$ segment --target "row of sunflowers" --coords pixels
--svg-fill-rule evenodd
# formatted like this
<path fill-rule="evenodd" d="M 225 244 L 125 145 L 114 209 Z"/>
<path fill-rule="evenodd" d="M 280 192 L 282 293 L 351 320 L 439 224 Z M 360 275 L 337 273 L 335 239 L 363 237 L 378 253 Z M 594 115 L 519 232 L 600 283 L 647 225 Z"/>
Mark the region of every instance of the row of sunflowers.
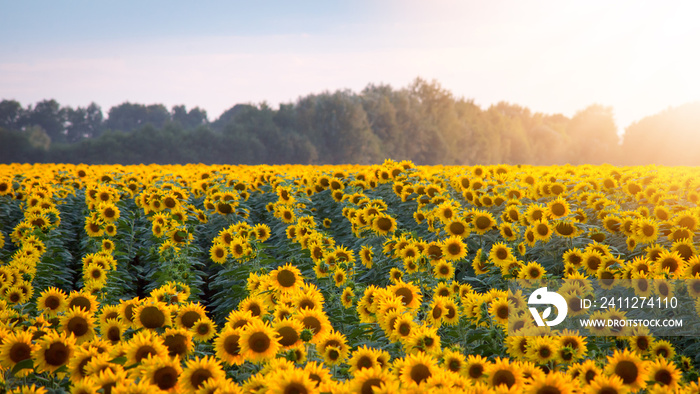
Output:
<path fill-rule="evenodd" d="M 656 337 L 643 328 L 631 328 L 610 335 L 582 336 L 578 331 L 555 333 L 524 323 L 509 329 L 509 313 L 527 301 L 520 296 L 508 295 L 508 280 L 636 280 L 636 290 L 668 295 L 677 290 L 700 295 L 700 284 L 673 290 L 674 280 L 697 278 L 700 273 L 696 234 L 700 226 L 700 174 L 696 168 L 576 166 L 531 167 L 531 166 L 420 167 L 409 162 L 388 161 L 374 166 L 89 166 L 64 164 L 0 165 L 0 366 L 2 367 L 1 389 L 11 393 L 320 393 L 469 392 L 587 393 L 700 392 L 697 369 L 700 345 L 693 337 Z M 573 307 L 586 296 L 574 285 L 565 293 Z M 613 307 L 603 318 L 622 313 Z M 653 286 L 640 290 L 640 284 L 653 280 Z"/>

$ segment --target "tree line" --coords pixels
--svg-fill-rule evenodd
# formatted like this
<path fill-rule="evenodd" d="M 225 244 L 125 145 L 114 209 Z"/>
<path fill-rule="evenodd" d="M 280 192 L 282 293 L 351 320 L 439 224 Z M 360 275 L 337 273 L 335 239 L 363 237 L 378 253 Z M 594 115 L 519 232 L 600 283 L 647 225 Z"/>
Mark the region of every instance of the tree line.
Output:
<path fill-rule="evenodd" d="M 343 90 L 308 95 L 274 109 L 266 104 L 237 104 L 211 122 L 204 110 L 197 107 L 189 110 L 182 105 L 168 109 L 161 104 L 146 105 L 127 102 L 110 108 L 105 117 L 97 104 L 73 108 L 48 99 L 26 107 L 13 99 L 0 101 L 0 162 L 53 162 L 99 164 L 115 163 L 122 164 L 156 163 L 161 164 L 203 163 L 208 164 L 305 164 L 378 163 L 387 158 L 412 161 L 417 164 L 467 165 L 504 163 L 513 164 L 650 164 L 689 165 L 700 164 L 700 160 L 689 147 L 698 146 L 700 139 L 693 131 L 700 123 L 700 103 L 690 104 L 646 118 L 628 127 L 620 144 L 611 106 L 591 105 L 571 117 L 533 113 L 527 108 L 504 102 L 483 109 L 470 100 L 455 97 L 438 83 L 418 78 L 407 87 L 395 89 L 388 85 L 369 85 L 359 93 Z"/>

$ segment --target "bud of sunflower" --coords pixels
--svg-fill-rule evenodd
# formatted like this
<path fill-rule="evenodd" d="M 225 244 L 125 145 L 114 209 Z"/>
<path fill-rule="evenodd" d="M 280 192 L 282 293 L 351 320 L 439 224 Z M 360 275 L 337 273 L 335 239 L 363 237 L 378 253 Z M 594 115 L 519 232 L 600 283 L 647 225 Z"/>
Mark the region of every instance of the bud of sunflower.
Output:
<path fill-rule="evenodd" d="M 313 333 L 312 331 L 308 329 L 303 329 L 300 336 L 303 342 L 309 342 L 313 337 Z"/>

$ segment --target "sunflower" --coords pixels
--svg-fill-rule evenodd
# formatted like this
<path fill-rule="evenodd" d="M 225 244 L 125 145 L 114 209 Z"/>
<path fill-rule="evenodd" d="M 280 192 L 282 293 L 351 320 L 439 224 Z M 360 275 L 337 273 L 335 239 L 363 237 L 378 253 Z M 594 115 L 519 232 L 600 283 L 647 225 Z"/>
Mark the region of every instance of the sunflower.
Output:
<path fill-rule="evenodd" d="M 673 297 L 675 288 L 675 282 L 662 278 L 658 278 L 653 280 L 653 286 L 656 294 L 663 298 L 669 299 Z"/>
<path fill-rule="evenodd" d="M 453 236 L 446 239 L 442 242 L 442 251 L 445 259 L 451 261 L 455 260 L 459 260 L 465 257 L 467 253 L 467 247 L 461 238 Z"/>
<path fill-rule="evenodd" d="M 526 359 L 527 349 L 528 342 L 529 342 L 531 337 L 528 336 L 510 335 L 505 338 L 505 347 L 509 355 L 513 359 L 519 359 L 524 360 Z M 511 328 L 511 332 L 512 331 L 518 332 L 516 329 Z M 512 327 L 511 322 L 509 322 L 509 326 Z"/>
<path fill-rule="evenodd" d="M 541 279 L 545 276 L 546 272 L 543 266 L 536 262 L 529 262 L 524 266 L 522 267 L 518 274 L 518 279 L 533 280 L 537 280 Z"/>
<path fill-rule="evenodd" d="M 97 310 L 98 306 L 97 298 L 92 294 L 88 292 L 84 291 L 72 291 L 69 295 L 67 299 L 67 305 L 66 309 L 70 309 L 75 307 L 79 307 L 87 312 L 92 314 Z"/>
<path fill-rule="evenodd" d="M 104 267 L 96 263 L 92 263 L 87 265 L 83 270 L 83 279 L 84 283 L 91 282 L 101 285 L 104 285 L 107 281 L 107 273 Z"/>
<path fill-rule="evenodd" d="M 76 347 L 75 353 L 68 363 L 67 367 L 70 372 L 72 381 L 76 382 L 88 376 L 87 374 L 86 365 L 91 361 L 93 357 L 99 357 L 100 353 L 98 349 L 93 347 Z"/>
<path fill-rule="evenodd" d="M 624 384 L 622 379 L 616 375 L 607 376 L 598 373 L 594 378 L 588 379 L 589 385 L 586 390 L 586 394 L 626 394 L 630 391 Z"/>
<path fill-rule="evenodd" d="M 413 317 L 409 314 L 406 313 L 401 315 L 394 321 L 393 326 L 392 334 L 390 339 L 393 341 L 403 341 L 407 340 L 412 334 L 416 327 Z"/>
<path fill-rule="evenodd" d="M 139 328 L 154 329 L 167 327 L 171 325 L 171 317 L 170 308 L 167 304 L 154 300 L 150 299 L 143 302 L 134 309 L 134 313 L 133 324 L 135 328 Z"/>
<path fill-rule="evenodd" d="M 484 381 L 486 377 L 485 372 L 487 367 L 490 363 L 487 359 L 480 355 L 469 355 L 467 357 L 465 365 L 463 369 L 465 372 L 465 376 L 473 382 L 480 382 Z"/>
<path fill-rule="evenodd" d="M 428 307 L 427 316 L 427 320 L 429 324 L 434 325 L 438 327 L 442 324 L 442 319 L 445 312 L 444 305 L 446 298 L 439 296 L 435 296 L 432 301 Z"/>
<path fill-rule="evenodd" d="M 421 352 L 410 354 L 405 357 L 403 364 L 399 372 L 402 384 L 408 387 L 415 385 L 419 385 L 436 373 L 438 369 L 436 360 L 431 355 Z"/>
<path fill-rule="evenodd" d="M 552 228 L 550 224 L 547 220 L 539 220 L 534 222 L 533 221 L 531 228 L 533 229 L 535 238 L 537 240 L 539 240 L 545 243 L 549 241 L 553 233 Z"/>
<path fill-rule="evenodd" d="M 267 393 L 274 394 L 301 393 L 314 394 L 319 392 L 316 386 L 316 382 L 311 378 L 308 371 L 300 369 L 293 368 L 289 370 L 276 370 L 266 376 L 267 388 Z"/>
<path fill-rule="evenodd" d="M 547 205 L 547 216 L 552 219 L 559 219 L 564 217 L 570 214 L 571 210 L 569 204 L 565 199 L 561 197 L 557 197 L 556 199 L 550 201 Z"/>
<path fill-rule="evenodd" d="M 549 372 L 551 373 L 533 376 L 533 378 L 529 384 L 525 388 L 524 392 L 528 394 L 537 394 L 541 393 L 554 394 L 569 394 L 577 392 L 573 381 L 572 381 L 570 376 L 560 372 Z"/>
<path fill-rule="evenodd" d="M 508 325 L 509 312 L 513 307 L 513 305 L 509 303 L 507 297 L 499 297 L 491 301 L 489 308 L 489 313 L 493 319 L 495 323 L 499 324 L 502 327 L 506 327 L 507 323 Z"/>
<path fill-rule="evenodd" d="M 499 226 L 499 232 L 501 236 L 504 240 L 512 242 L 518 239 L 519 234 L 519 230 L 514 224 L 506 222 L 502 222 Z"/>
<path fill-rule="evenodd" d="M 301 274 L 298 268 L 289 263 L 286 264 L 272 271 L 269 275 L 272 284 L 275 289 L 285 292 L 295 288 L 297 286 L 303 281 Z"/>
<path fill-rule="evenodd" d="M 280 336 L 275 330 L 266 323 L 258 320 L 251 323 L 244 327 L 239 339 L 240 352 L 244 355 L 245 359 L 252 362 L 260 362 L 274 358 L 281 346 L 279 342 Z"/>
<path fill-rule="evenodd" d="M 113 344 L 116 344 L 122 341 L 124 333 L 128 327 L 125 323 L 119 319 L 113 318 L 112 319 L 108 319 L 100 324 L 101 337 L 109 341 Z"/>
<path fill-rule="evenodd" d="M 391 373 L 378 367 L 366 368 L 360 370 L 353 374 L 353 378 L 349 383 L 350 391 L 356 393 L 376 393 L 384 387 L 389 387 L 397 385 L 396 378 Z"/>
<path fill-rule="evenodd" d="M 214 342 L 214 348 L 218 359 L 229 365 L 239 365 L 243 363 L 245 359 L 240 352 L 241 350 L 239 342 L 240 337 L 243 330 L 240 328 L 225 327 L 218 335 Z"/>
<path fill-rule="evenodd" d="M 525 245 L 532 247 L 534 247 L 537 241 L 537 237 L 535 233 L 535 229 L 532 227 L 528 227 L 523 235 L 524 241 L 518 245 L 518 249 L 521 255 L 525 255 Z"/>
<path fill-rule="evenodd" d="M 179 392 L 179 384 L 178 380 L 182 372 L 181 364 L 179 358 L 167 358 L 145 358 L 142 362 L 135 370 L 135 375 L 141 378 L 140 383 L 148 384 L 150 388 L 147 392 L 153 392 L 153 386 L 157 386 L 160 392 L 170 392 L 174 393 Z"/>
<path fill-rule="evenodd" d="M 125 345 L 124 349 L 127 360 L 127 365 L 132 364 L 137 364 L 147 357 L 153 357 L 164 358 L 168 356 L 168 348 L 165 346 L 161 337 L 149 330 L 144 330 L 136 333 Z"/>
<path fill-rule="evenodd" d="M 316 346 L 320 354 L 324 356 L 326 366 L 327 365 L 338 365 L 344 362 L 348 355 L 349 349 L 345 336 L 333 330 L 319 339 Z"/>
<path fill-rule="evenodd" d="M 299 291 L 294 292 L 291 298 L 292 304 L 297 308 L 302 310 L 309 309 L 322 311 L 323 305 L 324 300 L 322 294 L 317 291 L 303 291 L 299 290 Z"/>
<path fill-rule="evenodd" d="M 206 318 L 206 311 L 204 307 L 197 302 L 195 303 L 192 302 L 182 305 L 181 305 L 174 320 L 176 326 L 184 328 L 189 329 L 193 328 L 197 321 L 201 319 Z"/>
<path fill-rule="evenodd" d="M 200 342 L 205 342 L 212 338 L 216 335 L 216 325 L 212 320 L 206 317 L 197 321 L 191 330 L 193 333 L 193 340 Z"/>
<path fill-rule="evenodd" d="M 168 349 L 168 354 L 171 358 L 177 356 L 184 360 L 187 355 L 194 351 L 194 346 L 192 340 L 193 335 L 189 330 L 182 328 L 166 328 L 162 335 L 163 343 Z"/>
<path fill-rule="evenodd" d="M 218 243 L 214 243 L 210 249 L 210 258 L 214 263 L 221 264 L 225 263 L 228 256 L 228 250 L 226 246 L 222 244 Z"/>
<path fill-rule="evenodd" d="M 76 340 L 76 344 L 80 344 L 93 338 L 95 334 L 94 330 L 95 324 L 93 316 L 80 308 L 76 307 L 70 309 L 60 320 L 61 329 L 66 333 L 74 336 Z"/>
<path fill-rule="evenodd" d="M 634 221 L 632 226 L 634 231 L 634 237 L 638 243 L 650 243 L 654 242 L 658 239 L 659 233 L 659 225 L 657 221 L 651 218 L 639 218 Z"/>
<path fill-rule="evenodd" d="M 34 361 L 35 372 L 40 373 L 45 371 L 52 373 L 62 366 L 66 365 L 72 356 L 75 346 L 75 338 L 71 335 L 66 335 L 65 332 L 59 333 L 55 331 L 50 331 L 37 340 L 37 346 L 33 350 L 31 354 Z"/>
<path fill-rule="evenodd" d="M 372 247 L 368 245 L 363 245 L 360 251 L 360 258 L 362 263 L 367 269 L 371 269 L 373 264 L 373 251 Z"/>
<path fill-rule="evenodd" d="M 672 220 L 672 223 L 679 227 L 683 227 L 687 229 L 692 232 L 694 232 L 698 229 L 699 223 L 699 219 L 696 213 L 697 211 L 694 212 L 687 210 L 682 212 L 675 215 Z"/>
<path fill-rule="evenodd" d="M 33 352 L 38 348 L 32 341 L 32 333 L 25 331 L 14 331 L 5 336 L 0 348 L 0 364 L 5 368 L 11 370 L 17 363 L 31 358 Z"/>
<path fill-rule="evenodd" d="M 121 300 L 119 306 L 119 311 L 121 319 L 128 325 L 134 325 L 134 316 L 135 318 L 134 311 L 142 301 L 137 297 L 127 300 Z"/>
<path fill-rule="evenodd" d="M 682 273 L 682 277 L 687 278 L 694 278 L 700 276 L 700 255 L 694 255 L 688 259 L 686 266 L 685 264 L 684 272 Z"/>
<path fill-rule="evenodd" d="M 397 227 L 396 220 L 389 215 L 384 213 L 380 213 L 373 218 L 371 222 L 371 227 L 373 231 L 380 235 L 387 235 L 395 231 Z"/>
<path fill-rule="evenodd" d="M 583 266 L 589 275 L 594 275 L 601 266 L 603 262 L 603 255 L 599 252 L 595 250 L 591 250 L 584 253 L 583 258 Z"/>
<path fill-rule="evenodd" d="M 454 278 L 455 269 L 452 263 L 444 260 L 440 260 L 434 265 L 433 269 L 434 277 L 438 279 L 444 280 L 448 280 Z"/>
<path fill-rule="evenodd" d="M 511 390 L 523 388 L 524 380 L 522 372 L 517 364 L 511 363 L 506 359 L 497 358 L 493 363 L 486 366 L 485 373 L 488 376 L 487 381 L 490 387 L 497 388 L 502 385 L 504 385 Z"/>
<path fill-rule="evenodd" d="M 444 228 L 446 233 L 451 236 L 455 236 L 464 238 L 469 235 L 470 230 L 466 222 L 457 218 L 446 223 Z"/>
<path fill-rule="evenodd" d="M 437 332 L 438 328 L 439 327 L 423 325 L 421 326 L 417 326 L 411 333 L 411 335 L 403 342 L 411 352 L 415 350 L 435 355 L 439 353 L 441 349 L 441 339 Z"/>
<path fill-rule="evenodd" d="M 670 390 L 674 390 L 678 387 L 681 380 L 681 372 L 674 363 L 669 361 L 665 358 L 658 358 L 652 362 L 648 366 L 649 378 L 658 384 Z"/>
<path fill-rule="evenodd" d="M 542 336 L 544 337 L 534 337 L 528 340 L 526 355 L 529 360 L 537 364 L 543 365 L 552 362 L 560 361 L 558 359 L 560 343 L 556 337 Z"/>
<path fill-rule="evenodd" d="M 614 352 L 613 356 L 608 356 L 605 372 L 609 375 L 615 375 L 622 379 L 624 385 L 633 391 L 637 391 L 646 387 L 646 382 L 648 377 L 647 368 L 647 364 L 637 355 L 626 350 L 620 351 L 619 350 Z"/>
<path fill-rule="evenodd" d="M 652 343 L 650 351 L 653 357 L 671 359 L 676 355 L 675 351 L 671 343 L 665 340 L 657 340 Z"/>
<path fill-rule="evenodd" d="M 302 323 L 305 329 L 313 331 L 313 340 L 314 342 L 322 337 L 329 332 L 332 327 L 328 318 L 322 310 L 310 309 L 300 309 L 295 313 L 294 318 Z"/>
<path fill-rule="evenodd" d="M 682 274 L 685 269 L 685 262 L 678 252 L 665 251 L 660 254 L 658 260 L 656 260 L 656 275 L 661 276 L 666 274 L 673 278 L 678 278 Z"/>
<path fill-rule="evenodd" d="M 393 294 L 401 298 L 402 302 L 404 306 L 410 309 L 415 309 L 419 307 L 422 299 L 422 296 L 418 287 L 411 282 L 407 282 L 399 281 L 393 285 L 388 288 Z"/>
<path fill-rule="evenodd" d="M 187 361 L 181 375 L 179 375 L 179 382 L 183 391 L 194 392 L 200 388 L 204 383 L 210 380 L 217 381 L 221 381 L 225 380 L 225 373 L 220 364 L 217 360 L 210 356 L 207 356 L 202 358 L 198 357 L 191 359 Z"/>
<path fill-rule="evenodd" d="M 477 210 L 473 212 L 473 214 L 471 222 L 473 226 L 476 233 L 480 235 L 484 234 L 496 226 L 496 221 L 490 212 Z"/>
<path fill-rule="evenodd" d="M 350 287 L 345 287 L 341 296 L 341 302 L 346 309 L 353 307 L 355 295 L 353 289 Z"/>
<path fill-rule="evenodd" d="M 41 292 L 36 302 L 37 308 L 39 311 L 43 311 L 47 316 L 52 317 L 56 316 L 60 312 L 64 311 L 67 305 L 66 296 L 64 291 L 55 287 L 49 287 L 49 288 Z"/>

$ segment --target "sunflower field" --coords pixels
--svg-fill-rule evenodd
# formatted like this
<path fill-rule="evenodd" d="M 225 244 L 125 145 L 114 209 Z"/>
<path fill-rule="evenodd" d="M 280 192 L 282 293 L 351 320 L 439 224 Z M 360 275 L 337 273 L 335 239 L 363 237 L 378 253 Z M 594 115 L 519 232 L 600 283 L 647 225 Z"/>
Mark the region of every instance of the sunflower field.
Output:
<path fill-rule="evenodd" d="M 539 328 L 524 324 L 515 335 L 507 335 L 508 311 L 525 300 L 508 294 L 508 280 L 549 278 L 690 279 L 700 276 L 697 232 L 700 225 L 700 168 L 585 166 L 416 166 L 409 162 L 388 161 L 375 166 L 237 166 L 215 165 L 150 166 L 27 164 L 0 165 L 0 391 L 16 393 L 323 393 L 468 392 L 557 393 L 700 392 L 696 367 L 700 361 L 700 341 L 690 337 L 656 337 L 639 328 L 617 336 L 584 336 L 572 331 L 559 335 L 529 335 Z"/>

